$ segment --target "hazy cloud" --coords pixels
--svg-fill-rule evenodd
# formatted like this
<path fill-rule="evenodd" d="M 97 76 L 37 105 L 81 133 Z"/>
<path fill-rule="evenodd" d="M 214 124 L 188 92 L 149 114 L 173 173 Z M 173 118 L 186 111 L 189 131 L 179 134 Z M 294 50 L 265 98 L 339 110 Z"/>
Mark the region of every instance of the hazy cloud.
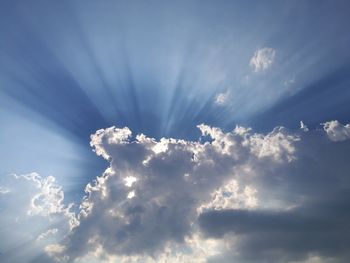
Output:
<path fill-rule="evenodd" d="M 51 242 L 56 242 L 61 239 L 67 234 L 76 222 L 74 213 L 71 210 L 71 206 L 64 205 L 64 194 L 62 189 L 53 176 L 43 177 L 36 173 L 31 173 L 24 175 L 5 175 L 0 178 L 0 185 L 4 188 L 8 190 L 6 194 L 0 194 L 0 201 L 1 215 L 0 222 L 3 227 L 1 231 L 2 235 L 7 237 L 0 241 L 2 254 L 0 258 L 0 262 L 21 262 L 25 259 L 37 257 L 38 253 L 44 253 L 44 248 Z M 45 262 L 51 262 L 47 258 Z M 40 247 L 41 251 L 37 252 Z M 17 252 L 13 253 L 14 249 Z M 21 240 L 20 244 L 18 240 Z"/>
<path fill-rule="evenodd" d="M 263 48 L 256 51 L 250 61 L 250 65 L 253 69 L 256 72 L 263 71 L 269 68 L 270 68 L 274 61 L 276 52 L 273 48 Z"/>
<path fill-rule="evenodd" d="M 217 94 L 215 98 L 215 101 L 214 101 L 216 105 L 223 106 L 227 104 L 230 97 L 230 93 L 229 91 L 225 91 L 227 92 L 219 93 Z"/>

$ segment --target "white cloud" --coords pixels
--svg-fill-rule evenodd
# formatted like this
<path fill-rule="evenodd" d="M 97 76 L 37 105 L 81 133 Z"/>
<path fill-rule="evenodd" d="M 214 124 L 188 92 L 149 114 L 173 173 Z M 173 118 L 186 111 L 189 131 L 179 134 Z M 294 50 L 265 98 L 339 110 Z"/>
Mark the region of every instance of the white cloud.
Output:
<path fill-rule="evenodd" d="M 33 182 L 39 191 L 31 198 L 30 207 L 28 211 L 28 215 L 36 215 L 49 216 L 53 214 L 60 213 L 64 212 L 65 208 L 63 202 L 64 194 L 60 186 L 55 183 L 55 179 L 52 175 L 42 179 L 42 177 L 36 173 L 31 173 L 31 174 L 16 176 L 18 175 L 14 175 L 16 179 L 24 179 Z"/>
<path fill-rule="evenodd" d="M 265 136 L 261 134 L 255 134 L 251 136 L 246 137 L 245 143 L 250 145 L 251 152 L 260 158 L 267 157 L 272 157 L 276 162 L 280 162 L 285 160 L 289 162 L 295 158 L 294 154 L 295 148 L 293 144 L 294 142 L 299 140 L 299 136 L 293 135 L 288 134 L 283 127 L 276 127 L 273 131 Z"/>
<path fill-rule="evenodd" d="M 300 129 L 305 132 L 309 131 L 308 127 L 305 125 L 303 121 L 300 121 Z"/>
<path fill-rule="evenodd" d="M 36 173 L 21 175 L 9 175 L 1 176 L 0 181 L 1 188 L 4 188 L 8 190 L 6 194 L 0 196 L 0 207 L 1 211 L 0 224 L 5 227 L 2 231 L 3 238 L 1 242 L 1 250 L 4 252 L 0 261 L 6 258 L 7 262 L 26 262 L 30 258 L 37 256 L 37 253 L 42 253 L 48 241 L 53 242 L 57 242 L 65 236 L 76 223 L 75 215 L 71 210 L 71 206 L 64 205 L 64 196 L 62 188 L 58 185 L 54 177 L 50 176 L 45 178 Z M 16 249 L 16 253 L 8 254 L 5 252 L 13 250 L 15 244 L 26 244 L 20 249 Z M 48 258 L 46 262 L 50 262 Z"/>
<path fill-rule="evenodd" d="M 335 120 L 334 121 L 330 121 L 323 124 L 324 129 L 326 132 L 329 138 L 333 141 L 343 141 L 349 139 L 350 139 L 350 124 L 344 125 Z"/>
<path fill-rule="evenodd" d="M 230 92 L 228 91 L 227 91 L 223 93 L 218 93 L 215 98 L 215 101 L 214 101 L 216 105 L 223 106 L 227 104 L 230 96 Z"/>
<path fill-rule="evenodd" d="M 278 127 L 268 134 L 253 133 L 249 128 L 237 127 L 231 132 L 225 133 L 220 129 L 202 124 L 198 126 L 203 136 L 210 136 L 213 141 L 204 143 L 164 138 L 159 141 L 139 134 L 134 141 L 129 140 L 131 133 L 126 137 L 122 131 L 114 127 L 112 133 L 110 129 L 98 132 L 101 140 L 96 146 L 105 153 L 111 164 L 104 175 L 88 188 L 85 200 L 87 209 L 83 208 L 80 217 L 80 224 L 70 237 L 65 253 L 72 258 L 78 258 L 97 247 L 106 255 L 122 258 L 127 262 L 139 262 L 152 261 L 150 255 L 160 262 L 182 262 L 190 257 L 193 261 L 195 254 L 197 262 L 205 262 L 210 258 L 220 258 L 220 254 L 231 259 L 236 256 L 233 252 L 243 244 L 239 237 L 228 233 L 219 240 L 209 242 L 210 238 L 202 236 L 197 225 L 198 216 L 211 210 L 221 211 L 247 209 L 254 212 L 263 209 L 276 209 L 276 211 L 294 211 L 295 207 L 305 206 L 303 203 L 296 203 L 290 198 L 291 192 L 274 189 L 278 197 L 271 197 L 271 189 L 267 182 L 272 181 L 276 187 L 284 183 L 288 184 L 294 180 L 293 184 L 302 185 L 304 172 L 303 167 L 304 159 L 297 159 L 303 147 L 313 148 L 303 141 L 305 132 L 290 133 L 284 128 Z M 95 236 L 93 242 L 77 245 L 77 240 L 85 240 L 90 236 Z M 316 187 L 308 195 L 319 197 L 320 188 Z M 135 183 L 124 185 L 132 177 Z M 97 219 L 106 228 L 95 225 Z M 295 164 L 300 164 L 298 172 L 294 171 Z M 210 253 L 200 252 L 211 247 Z M 116 139 L 111 144 L 110 136 Z M 248 240 L 246 244 L 254 250 Z M 318 179 L 322 180 L 327 175 L 323 175 Z M 321 135 L 317 140 L 324 140 Z"/>
<path fill-rule="evenodd" d="M 199 215 L 205 211 L 212 210 L 232 209 L 249 208 L 253 208 L 257 206 L 258 201 L 256 197 L 257 190 L 250 186 L 245 186 L 244 189 L 241 189 L 237 180 L 231 180 L 220 187 L 211 194 L 211 200 L 207 203 L 201 205 L 198 209 Z"/>
<path fill-rule="evenodd" d="M 276 52 L 273 48 L 263 48 L 256 51 L 250 61 L 250 65 L 254 70 L 256 72 L 263 71 L 269 68 L 270 68 L 274 61 Z"/>
<path fill-rule="evenodd" d="M 58 230 L 57 228 L 52 228 L 54 229 L 49 229 L 45 232 L 41 233 L 37 238 L 36 240 L 39 241 L 43 239 L 45 239 L 50 236 L 55 234 L 59 231 Z"/>
<path fill-rule="evenodd" d="M 67 262 L 69 259 L 69 257 L 65 255 L 59 255 L 65 250 L 65 246 L 58 244 L 48 244 L 44 249 L 45 252 L 52 258 L 57 262 Z"/>
<path fill-rule="evenodd" d="M 128 176 L 124 178 L 125 184 L 126 186 L 131 187 L 137 180 L 137 178 L 132 176 Z"/>
<path fill-rule="evenodd" d="M 312 258 L 337 257 L 339 263 L 346 256 L 347 246 L 338 256 L 321 235 L 328 236 L 335 245 L 346 238 L 345 223 L 338 222 L 336 218 L 350 219 L 350 215 L 342 205 L 348 196 L 345 191 L 350 182 L 346 173 L 349 167 L 348 162 L 334 153 L 344 156 L 349 145 L 345 143 L 330 143 L 323 131 L 299 130 L 293 133 L 281 127 L 277 127 L 267 134 L 253 133 L 251 129 L 237 126 L 232 132 L 225 132 L 218 128 L 202 124 L 198 127 L 203 136 L 210 136 L 210 142 L 192 141 L 163 138 L 159 141 L 141 134 L 132 139 L 130 129 L 113 127 L 99 130 L 91 136 L 91 144 L 97 154 L 108 160 L 110 165 L 103 174 L 85 188 L 86 195 L 83 199 L 76 219 L 63 202 L 63 192 L 52 177 L 43 178 L 36 174 L 12 177 L 24 185 L 0 184 L 10 190 L 4 197 L 16 192 L 27 184 L 31 185 L 23 201 L 21 218 L 57 218 L 45 228 L 35 231 L 35 238 L 45 245 L 42 249 L 53 259 L 58 261 L 95 262 L 220 262 L 256 262 L 256 258 L 271 262 L 302 262 Z M 330 140 L 339 139 L 338 130 L 348 127 L 332 122 L 324 125 L 326 134 L 332 134 Z M 293 245 L 301 240 L 309 240 L 315 234 L 317 241 L 310 242 L 302 248 Z M 327 227 L 315 233 L 309 222 L 316 222 Z M 328 214 L 338 215 L 329 218 Z M 340 211 L 333 209 L 340 206 Z"/>
<path fill-rule="evenodd" d="M 282 128 L 277 129 L 267 135 L 251 133 L 249 129 L 238 127 L 233 132 L 225 133 L 220 129 L 202 124 L 198 126 L 203 136 L 210 136 L 213 141 L 204 143 L 164 138 L 159 141 L 141 134 L 130 140 L 131 134 L 127 128 L 119 129 L 114 127 L 99 131 L 91 137 L 91 144 L 97 153 L 110 161 L 110 166 L 102 176 L 97 178 L 96 183 L 86 186 L 86 193 L 79 216 L 79 225 L 69 237 L 65 253 L 71 258 L 79 258 L 97 246 L 102 246 L 104 252 L 111 255 L 126 256 L 136 256 L 141 254 L 161 255 L 168 244 L 187 247 L 185 240 L 195 232 L 194 224 L 198 216 L 197 210 L 203 205 L 221 207 L 245 206 L 254 207 L 257 202 L 254 187 L 240 182 L 238 192 L 233 190 L 225 202 L 227 188 L 219 188 L 227 181 L 233 181 L 236 177 L 234 167 L 259 159 L 270 164 L 293 160 L 294 150 L 293 143 L 297 140 L 297 136 L 292 135 Z M 215 195 L 218 190 L 221 201 Z M 90 242 L 92 236 L 96 237 Z"/>

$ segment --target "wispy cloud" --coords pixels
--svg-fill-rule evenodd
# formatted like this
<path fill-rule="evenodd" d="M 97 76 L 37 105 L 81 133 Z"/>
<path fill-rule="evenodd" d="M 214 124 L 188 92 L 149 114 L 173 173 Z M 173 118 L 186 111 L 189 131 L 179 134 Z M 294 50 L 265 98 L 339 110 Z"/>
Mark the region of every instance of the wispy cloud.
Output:
<path fill-rule="evenodd" d="M 271 48 L 263 48 L 256 51 L 250 61 L 250 65 L 256 73 L 257 72 L 258 72 L 266 70 L 271 67 L 274 61 L 276 53 L 275 49 Z"/>
<path fill-rule="evenodd" d="M 214 103 L 219 106 L 223 106 L 227 104 L 228 103 L 230 98 L 230 93 L 231 95 L 230 91 L 225 91 L 227 92 L 218 93 L 215 97 Z"/>

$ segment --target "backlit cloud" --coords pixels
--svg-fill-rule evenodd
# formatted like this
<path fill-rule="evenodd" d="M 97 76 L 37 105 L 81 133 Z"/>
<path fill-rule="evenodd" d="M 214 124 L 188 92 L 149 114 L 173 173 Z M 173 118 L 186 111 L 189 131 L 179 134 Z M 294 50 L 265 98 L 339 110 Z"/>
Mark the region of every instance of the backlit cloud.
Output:
<path fill-rule="evenodd" d="M 320 257 L 324 263 L 330 258 L 337 257 L 338 262 L 346 262 L 348 246 L 338 244 L 348 244 L 350 215 L 346 207 L 350 198 L 345 186 L 350 184 L 346 175 L 349 165 L 345 157 L 350 143 L 344 139 L 341 144 L 335 144 L 327 137 L 330 127 L 347 127 L 335 122 L 326 122 L 326 134 L 321 130 L 312 131 L 300 130 L 293 133 L 279 126 L 267 134 L 253 133 L 251 129 L 237 126 L 232 132 L 224 132 L 218 128 L 205 125 L 199 125 L 202 136 L 209 137 L 206 142 L 171 139 L 156 140 L 139 133 L 134 138 L 130 129 L 113 127 L 99 130 L 91 136 L 91 144 L 96 153 L 109 161 L 110 165 L 103 174 L 86 186 L 86 193 L 75 216 L 70 210 L 70 206 L 65 205 L 63 192 L 52 177 L 43 178 L 36 174 L 13 176 L 14 180 L 33 186 L 36 190 L 21 198 L 22 206 L 6 213 L 20 220 L 38 220 L 42 218 L 56 218 L 61 224 L 52 224 L 45 230 L 36 232 L 35 240 L 53 261 L 83 262 L 117 260 L 124 262 L 233 262 L 237 260 L 241 262 L 302 262 L 313 256 Z M 5 182 L 0 186 L 9 190 L 4 196 L 17 191 L 20 186 Z M 300 240 L 307 240 L 307 245 L 299 246 Z M 11 208 L 9 198 L 2 203 Z"/>

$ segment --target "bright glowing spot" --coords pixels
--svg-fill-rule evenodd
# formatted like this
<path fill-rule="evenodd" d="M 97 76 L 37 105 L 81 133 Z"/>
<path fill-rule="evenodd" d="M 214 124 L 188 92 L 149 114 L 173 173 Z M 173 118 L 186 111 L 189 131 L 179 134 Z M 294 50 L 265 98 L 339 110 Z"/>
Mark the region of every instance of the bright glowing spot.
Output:
<path fill-rule="evenodd" d="M 153 151 L 157 154 L 164 152 L 168 149 L 168 141 L 166 139 L 162 138 L 153 148 Z"/>
<path fill-rule="evenodd" d="M 128 176 L 124 178 L 125 184 L 125 186 L 130 187 L 137 181 L 137 178 L 132 176 Z"/>
<path fill-rule="evenodd" d="M 131 198 L 135 197 L 135 193 L 136 192 L 132 191 L 130 193 L 129 191 L 127 198 L 129 199 L 133 199 Z"/>

